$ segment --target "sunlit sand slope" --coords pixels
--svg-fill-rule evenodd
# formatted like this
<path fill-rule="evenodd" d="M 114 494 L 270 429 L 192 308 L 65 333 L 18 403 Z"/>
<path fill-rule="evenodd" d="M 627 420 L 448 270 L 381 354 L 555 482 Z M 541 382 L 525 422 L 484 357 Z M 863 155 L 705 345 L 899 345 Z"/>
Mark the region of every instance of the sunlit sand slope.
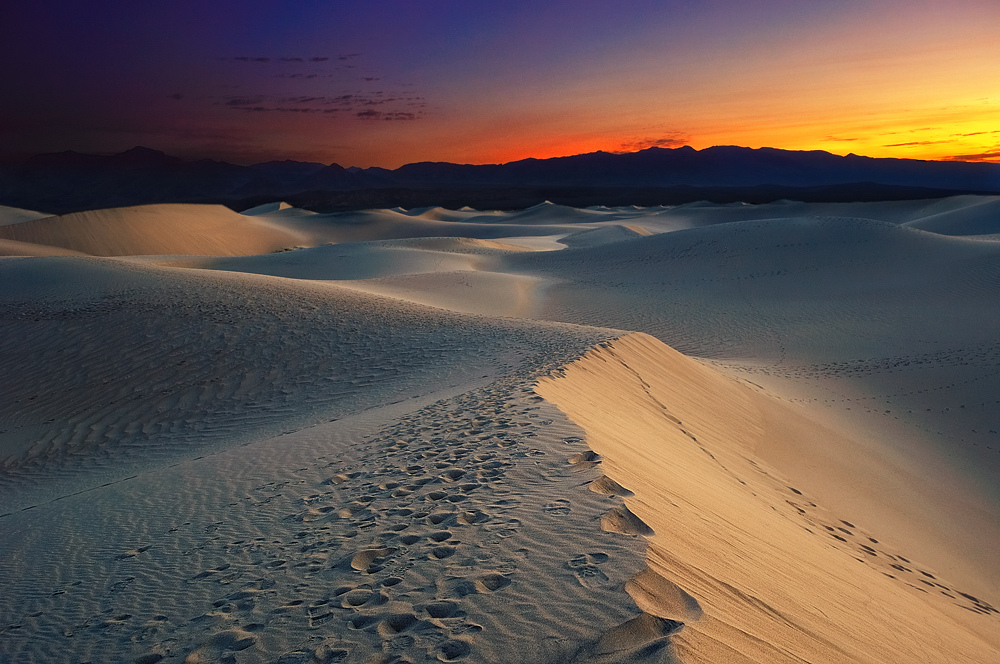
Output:
<path fill-rule="evenodd" d="M 603 345 L 535 388 L 582 426 L 607 478 L 593 490 L 623 496 L 623 506 L 601 519 L 603 528 L 648 536 L 647 570 L 625 586 L 640 608 L 652 615 L 685 624 L 663 646 L 685 663 L 748 662 L 988 662 L 1000 659 L 1000 614 L 967 588 L 957 588 L 851 523 L 838 520 L 754 454 L 762 439 L 782 434 L 769 426 L 758 394 L 644 335 L 633 334 Z"/>
<path fill-rule="evenodd" d="M 888 526 L 902 513 L 910 524 L 925 519 L 931 532 L 947 532 L 947 537 L 929 537 L 907 529 L 889 530 L 902 540 L 922 546 L 943 568 L 947 560 L 978 559 L 979 576 L 1000 566 L 997 542 L 965 541 L 973 531 L 997 532 L 997 478 L 1000 474 L 1000 362 L 994 330 L 1000 329 L 1000 244 L 948 237 L 872 220 L 833 218 L 738 222 L 664 234 L 596 248 L 509 257 L 508 264 L 527 274 L 551 280 L 538 310 L 543 317 L 647 332 L 691 355 L 713 358 L 720 367 L 808 407 L 829 426 L 850 432 L 872 454 L 890 459 L 900 474 L 885 486 L 923 486 L 922 495 L 902 497 L 865 479 L 867 455 L 835 455 L 829 460 L 843 470 L 837 474 L 854 487 L 851 511 Z M 810 472 L 817 486 L 827 482 L 819 469 Z M 995 573 L 988 592 L 1000 596 Z M 953 553 L 932 553 L 950 547 Z"/>
<path fill-rule="evenodd" d="M 0 227 L 0 238 L 59 247 L 97 256 L 180 254 L 242 255 L 262 253 L 302 244 L 304 238 L 299 234 L 277 226 L 263 218 L 240 215 L 221 205 L 160 204 L 90 211 L 30 220 Z"/>

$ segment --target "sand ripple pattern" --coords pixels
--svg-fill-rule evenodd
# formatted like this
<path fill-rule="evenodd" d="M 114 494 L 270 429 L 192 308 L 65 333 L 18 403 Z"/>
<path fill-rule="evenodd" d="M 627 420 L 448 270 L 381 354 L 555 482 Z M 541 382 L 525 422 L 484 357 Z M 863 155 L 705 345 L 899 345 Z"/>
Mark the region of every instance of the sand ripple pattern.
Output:
<path fill-rule="evenodd" d="M 587 490 L 601 472 L 575 425 L 532 391 L 532 377 L 551 370 L 553 358 L 570 359 L 586 346 L 578 340 L 552 338 L 520 371 L 492 383 L 387 420 L 379 410 L 183 464 L 7 518 L 12 531 L 21 520 L 43 517 L 55 525 L 62 541 L 53 543 L 18 537 L 4 545 L 3 578 L 15 579 L 0 607 L 6 622 L 0 629 L 0 659 L 29 663 L 57 660 L 69 651 L 82 662 L 284 662 L 562 662 L 592 651 L 601 634 L 640 615 L 623 587 L 643 566 L 644 537 L 600 531 L 601 514 L 621 504 L 615 492 Z"/>
<path fill-rule="evenodd" d="M 10 259 L 0 267 L 0 280 L 13 286 L 4 292 L 0 320 L 0 363 L 5 368 L 0 390 L 0 491 L 7 492 L 57 476 L 75 477 L 88 473 L 112 482 L 153 463 L 175 460 L 405 399 L 471 376 L 481 376 L 516 358 L 545 331 L 570 327 L 534 326 L 441 312 L 429 317 L 426 309 L 318 284 L 290 284 L 280 279 L 223 273 L 170 270 L 170 279 L 162 279 L 165 270 L 96 259 Z"/>

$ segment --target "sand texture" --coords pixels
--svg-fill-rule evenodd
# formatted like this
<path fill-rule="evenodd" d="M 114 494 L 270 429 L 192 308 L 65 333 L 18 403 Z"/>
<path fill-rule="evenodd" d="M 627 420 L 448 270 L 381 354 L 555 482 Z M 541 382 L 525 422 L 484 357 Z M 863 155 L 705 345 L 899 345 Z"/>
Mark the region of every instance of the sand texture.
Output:
<path fill-rule="evenodd" d="M 0 207 L 0 662 L 289 664 L 463 662 L 589 663 L 1000 663 L 1000 285 L 999 198 L 965 196 L 935 201 L 841 204 L 712 205 L 576 209 L 546 203 L 516 212 L 428 209 L 317 214 L 276 202 L 238 214 L 219 205 L 153 205 L 56 216 Z"/>
<path fill-rule="evenodd" d="M 178 204 L 160 204 L 92 211 L 40 218 L 19 223 L 0 226 L 0 238 L 58 247 L 96 256 L 115 256 L 145 254 L 204 254 L 237 255 L 262 253 L 300 244 L 303 239 L 294 233 L 258 218 L 240 215 L 222 206 Z"/>

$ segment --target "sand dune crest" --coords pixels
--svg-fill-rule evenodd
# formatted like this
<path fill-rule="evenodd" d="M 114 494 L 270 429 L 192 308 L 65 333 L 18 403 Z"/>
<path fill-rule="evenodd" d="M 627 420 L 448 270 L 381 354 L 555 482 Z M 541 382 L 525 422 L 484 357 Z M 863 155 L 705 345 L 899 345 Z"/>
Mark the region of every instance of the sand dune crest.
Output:
<path fill-rule="evenodd" d="M 633 334 L 595 348 L 559 376 L 541 380 L 535 390 L 559 406 L 588 432 L 588 445 L 601 456 L 604 473 L 636 493 L 624 503 L 655 530 L 646 556 L 650 568 L 628 586 L 639 606 L 679 620 L 685 606 L 690 617 L 703 611 L 704 619 L 689 623 L 672 639 L 683 662 L 724 662 L 736 651 L 745 662 L 826 662 L 975 661 L 989 661 L 1000 654 L 996 617 L 984 622 L 975 617 L 977 605 L 952 587 L 931 596 L 914 577 L 896 575 L 884 561 L 899 555 L 857 543 L 857 528 L 819 526 L 793 497 L 802 496 L 754 454 L 759 438 L 781 434 L 768 428 L 756 402 L 766 399 L 644 335 Z M 893 606 L 893 611 L 872 615 L 856 611 L 859 606 Z M 885 642 L 886 632 L 901 635 L 900 641 Z M 935 624 L 932 635 L 920 626 Z"/>
<path fill-rule="evenodd" d="M 303 236 L 262 219 L 240 215 L 221 205 L 159 204 L 91 211 L 31 220 L 0 227 L 0 238 L 58 247 L 96 256 L 182 254 L 241 255 L 263 253 L 303 243 Z"/>

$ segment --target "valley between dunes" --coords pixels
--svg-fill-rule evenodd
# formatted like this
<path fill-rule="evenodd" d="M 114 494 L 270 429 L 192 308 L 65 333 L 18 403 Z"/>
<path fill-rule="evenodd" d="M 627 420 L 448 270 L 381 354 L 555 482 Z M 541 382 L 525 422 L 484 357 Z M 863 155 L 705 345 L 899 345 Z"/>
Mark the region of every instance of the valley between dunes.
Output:
<path fill-rule="evenodd" d="M 0 207 L 0 633 L 0 662 L 271 664 L 435 662 L 618 663 L 1000 663 L 1000 247 L 1000 196 L 918 201 L 575 209 L 547 203 L 516 212 L 399 208 L 323 215 L 275 203 L 238 213 L 218 205 L 165 204 L 57 215 Z"/>

